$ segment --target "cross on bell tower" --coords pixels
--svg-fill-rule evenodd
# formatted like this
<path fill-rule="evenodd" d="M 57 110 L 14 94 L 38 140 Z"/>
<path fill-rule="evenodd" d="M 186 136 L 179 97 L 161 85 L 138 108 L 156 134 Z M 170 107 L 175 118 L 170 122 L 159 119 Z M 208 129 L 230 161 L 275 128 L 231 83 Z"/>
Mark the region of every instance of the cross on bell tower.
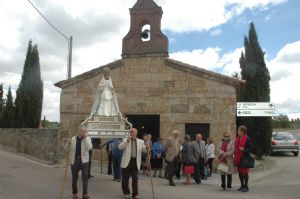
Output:
<path fill-rule="evenodd" d="M 131 25 L 130 29 L 127 35 L 123 38 L 122 55 L 123 58 L 133 57 L 152 56 L 161 56 L 168 57 L 168 39 L 161 31 L 161 20 L 163 12 L 161 7 L 156 4 L 153 0 L 137 0 L 137 3 L 130 9 L 131 21 L 130 25 Z"/>

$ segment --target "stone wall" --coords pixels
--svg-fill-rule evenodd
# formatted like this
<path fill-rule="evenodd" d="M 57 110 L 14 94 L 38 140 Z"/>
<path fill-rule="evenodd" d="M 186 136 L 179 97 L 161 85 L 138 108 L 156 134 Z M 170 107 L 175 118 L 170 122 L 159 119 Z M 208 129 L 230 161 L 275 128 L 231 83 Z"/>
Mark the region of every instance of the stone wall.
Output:
<path fill-rule="evenodd" d="M 227 84 L 218 80 L 218 75 L 211 75 L 206 72 L 197 75 L 192 71 L 186 72 L 166 64 L 166 59 L 162 57 L 140 57 L 138 58 L 128 58 L 123 60 L 123 65 L 113 69 L 111 73 L 114 86 L 118 99 L 120 109 L 123 114 L 153 114 L 160 115 L 160 136 L 165 137 L 175 128 L 180 130 L 184 135 L 186 123 L 210 123 L 210 135 L 217 140 L 223 132 L 229 130 L 230 126 L 235 123 L 236 89 L 234 85 Z M 74 83 L 63 87 L 61 95 L 61 105 L 60 109 L 61 115 L 61 139 L 70 137 L 75 134 L 80 123 L 89 113 L 97 86 L 102 77 L 101 73 L 78 82 L 74 80 Z"/>
<path fill-rule="evenodd" d="M 13 149 L 17 151 L 15 152 L 26 154 L 32 156 L 41 160 L 49 161 L 53 163 L 57 163 L 59 159 L 58 148 L 58 130 L 54 129 L 0 129 L 0 144 Z"/>

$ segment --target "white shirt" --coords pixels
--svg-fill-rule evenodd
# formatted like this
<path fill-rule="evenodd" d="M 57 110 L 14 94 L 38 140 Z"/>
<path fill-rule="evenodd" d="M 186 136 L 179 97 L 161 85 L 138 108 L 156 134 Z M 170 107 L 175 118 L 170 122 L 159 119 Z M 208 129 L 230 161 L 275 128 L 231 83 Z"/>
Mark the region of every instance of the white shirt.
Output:
<path fill-rule="evenodd" d="M 214 144 L 207 144 L 206 147 L 206 154 L 208 159 L 211 158 L 215 158 L 215 156 L 214 152 L 215 148 Z"/>

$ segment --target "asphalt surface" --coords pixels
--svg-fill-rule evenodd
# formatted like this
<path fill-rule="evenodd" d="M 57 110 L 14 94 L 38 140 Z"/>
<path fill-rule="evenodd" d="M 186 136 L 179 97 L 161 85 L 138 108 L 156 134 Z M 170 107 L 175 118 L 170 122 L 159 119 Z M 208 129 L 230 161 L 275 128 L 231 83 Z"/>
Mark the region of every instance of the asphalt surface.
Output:
<path fill-rule="evenodd" d="M 187 186 L 182 184 L 183 180 L 179 181 L 175 179 L 176 187 L 169 187 L 167 181 L 163 179 L 154 179 L 155 199 L 184 199 L 207 198 L 216 199 L 220 198 L 225 199 L 239 199 L 243 198 L 248 199 L 300 199 L 300 158 L 292 156 L 294 154 L 278 154 L 275 156 L 266 158 L 266 164 L 258 171 L 250 173 L 250 192 L 246 193 L 241 193 L 236 190 L 239 184 L 237 176 L 234 176 L 234 188 L 230 191 L 221 191 L 219 175 L 215 174 L 208 180 L 199 185 L 194 184 Z M 54 199 L 59 198 L 59 194 L 63 179 L 64 169 L 58 166 L 48 165 L 38 163 L 13 153 L 0 149 L 0 199 L 42 199 L 46 198 Z M 93 171 L 94 177 L 89 182 L 89 193 L 91 198 L 104 199 L 120 199 L 122 194 L 121 189 L 121 183 L 113 182 L 111 176 L 104 175 L 100 175 L 99 168 L 95 167 Z M 152 199 L 152 194 L 150 180 L 148 177 L 141 175 L 139 181 L 139 186 L 140 196 L 144 199 Z M 71 178 L 69 169 L 63 198 L 72 198 L 71 189 Z M 293 132 L 300 141 L 300 130 Z M 79 180 L 78 185 L 81 191 L 82 181 Z"/>

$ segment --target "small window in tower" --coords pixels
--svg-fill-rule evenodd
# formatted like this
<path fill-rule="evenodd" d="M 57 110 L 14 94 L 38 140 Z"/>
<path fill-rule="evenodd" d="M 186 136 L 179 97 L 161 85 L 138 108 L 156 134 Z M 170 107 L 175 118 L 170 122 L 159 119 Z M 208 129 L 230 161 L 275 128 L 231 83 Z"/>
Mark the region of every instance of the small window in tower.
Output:
<path fill-rule="evenodd" d="M 150 30 L 151 30 L 151 26 L 148 24 L 147 24 L 143 26 L 141 30 L 141 38 L 143 42 L 150 41 L 151 37 Z"/>

